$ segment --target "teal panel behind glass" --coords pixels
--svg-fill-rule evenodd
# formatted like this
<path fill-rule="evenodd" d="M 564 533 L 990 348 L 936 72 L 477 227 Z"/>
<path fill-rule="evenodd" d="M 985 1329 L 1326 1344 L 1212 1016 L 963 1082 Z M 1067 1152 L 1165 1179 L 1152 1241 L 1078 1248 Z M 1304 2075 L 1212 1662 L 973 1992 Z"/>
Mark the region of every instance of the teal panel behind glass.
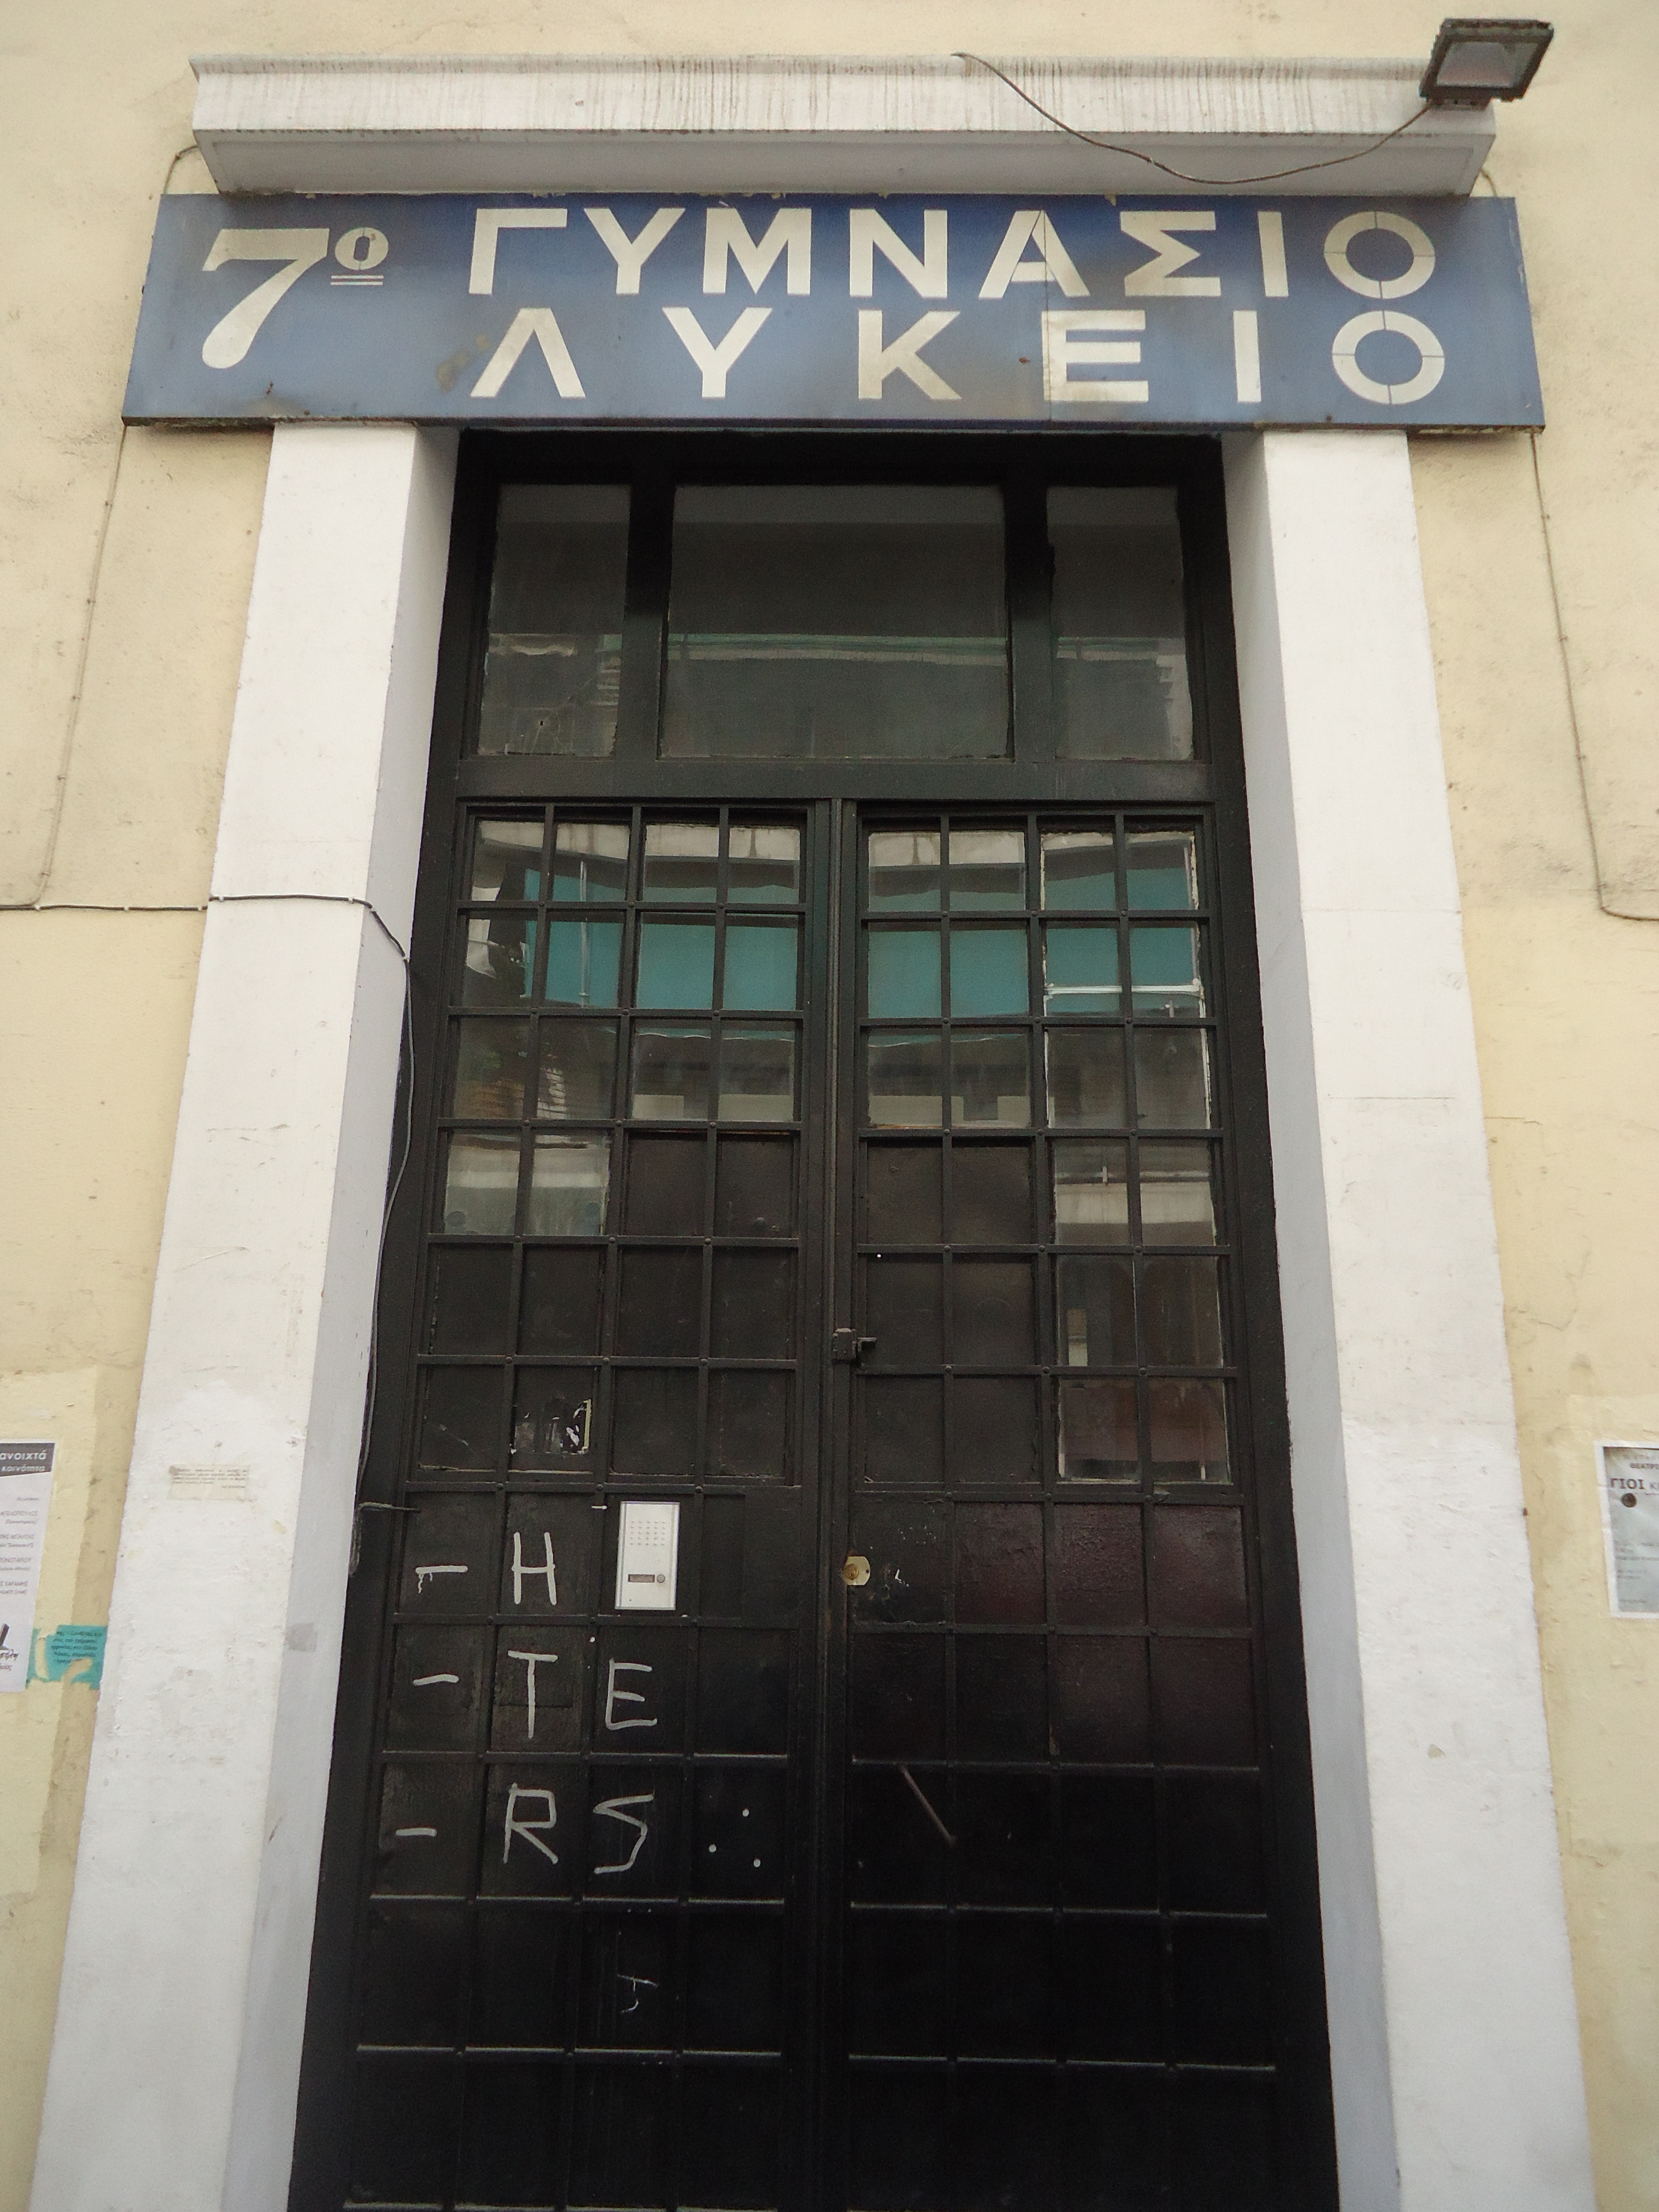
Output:
<path fill-rule="evenodd" d="M 1007 928 L 956 928 L 951 940 L 951 1013 L 956 1018 L 1026 1013 L 1030 1007 L 1025 929 L 1022 927 Z"/>
<path fill-rule="evenodd" d="M 798 1002 L 797 928 L 795 924 L 729 921 L 726 939 L 723 1004 L 727 1010 L 763 1011 L 794 1009 Z"/>
<path fill-rule="evenodd" d="M 643 1009 L 705 1009 L 713 1006 L 715 931 L 713 921 L 646 921 L 641 924 L 635 1004 Z"/>
<path fill-rule="evenodd" d="M 1128 841 L 1127 878 L 1128 906 L 1139 909 L 1189 909 L 1197 904 L 1194 839 L 1191 831 L 1131 833 Z"/>
<path fill-rule="evenodd" d="M 1127 875 L 1128 905 L 1134 909 L 1188 909 L 1193 903 L 1186 871 L 1181 867 L 1164 869 L 1137 868 L 1132 866 Z"/>
<path fill-rule="evenodd" d="M 1119 950 L 1116 929 L 1109 926 L 1049 925 L 1044 936 L 1045 1012 L 1053 1012 L 1114 1014 L 1119 1011 Z"/>
<path fill-rule="evenodd" d="M 1138 927 L 1131 932 L 1131 978 L 1137 1012 L 1198 1013 L 1204 1010 L 1198 967 L 1198 933 L 1194 929 L 1172 926 Z"/>
<path fill-rule="evenodd" d="M 911 1018 L 939 1016 L 941 1011 L 940 933 L 936 929 L 886 929 L 877 927 L 868 931 L 868 1013 L 873 1018 Z"/>
<path fill-rule="evenodd" d="M 622 921 L 550 919 L 545 997 L 550 1003 L 577 1006 L 614 1007 L 617 1005 L 622 930 Z"/>

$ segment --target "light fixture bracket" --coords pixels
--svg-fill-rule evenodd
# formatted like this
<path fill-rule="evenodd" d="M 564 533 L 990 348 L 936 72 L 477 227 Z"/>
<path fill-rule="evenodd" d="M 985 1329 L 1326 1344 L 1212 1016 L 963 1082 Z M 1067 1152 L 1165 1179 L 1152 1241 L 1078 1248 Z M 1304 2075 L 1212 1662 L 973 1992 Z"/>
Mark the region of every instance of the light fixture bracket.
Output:
<path fill-rule="evenodd" d="M 1419 88 L 1420 97 L 1431 106 L 1480 108 L 1496 100 L 1514 100 L 1524 95 L 1555 33 L 1553 23 L 1537 19 L 1484 18 L 1449 18 L 1443 20 Z"/>

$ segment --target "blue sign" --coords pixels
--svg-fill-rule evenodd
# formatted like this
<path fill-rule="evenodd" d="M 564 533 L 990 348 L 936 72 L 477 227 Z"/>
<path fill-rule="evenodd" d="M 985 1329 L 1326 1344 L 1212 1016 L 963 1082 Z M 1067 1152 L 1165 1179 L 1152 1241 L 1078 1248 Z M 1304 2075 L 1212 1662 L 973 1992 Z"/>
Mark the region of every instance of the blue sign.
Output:
<path fill-rule="evenodd" d="M 1394 202 L 1057 197 L 1033 204 L 1006 198 L 652 198 L 568 196 L 172 197 L 161 201 L 125 409 L 133 422 L 380 419 L 470 422 L 1049 424 L 1125 428 L 1333 424 L 1490 428 L 1538 425 L 1541 407 L 1514 203 L 1495 198 Z"/>

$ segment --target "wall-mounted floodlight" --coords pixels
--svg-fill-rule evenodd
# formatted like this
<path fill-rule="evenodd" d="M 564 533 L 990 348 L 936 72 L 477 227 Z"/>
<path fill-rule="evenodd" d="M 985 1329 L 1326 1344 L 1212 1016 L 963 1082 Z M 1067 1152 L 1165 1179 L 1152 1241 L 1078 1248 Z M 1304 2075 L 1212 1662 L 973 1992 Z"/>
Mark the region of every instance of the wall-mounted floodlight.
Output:
<path fill-rule="evenodd" d="M 1527 90 L 1555 33 L 1550 22 L 1532 19 L 1449 18 L 1443 21 L 1419 87 L 1419 96 L 1432 106 L 1480 107 L 1494 100 L 1513 100 L 1521 97 Z"/>

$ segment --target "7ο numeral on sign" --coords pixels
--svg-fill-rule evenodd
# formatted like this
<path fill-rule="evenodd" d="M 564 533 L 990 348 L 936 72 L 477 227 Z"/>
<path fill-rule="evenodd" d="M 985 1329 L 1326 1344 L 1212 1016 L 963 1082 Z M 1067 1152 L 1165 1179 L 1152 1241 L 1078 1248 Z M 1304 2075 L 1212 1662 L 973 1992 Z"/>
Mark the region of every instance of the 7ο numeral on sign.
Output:
<path fill-rule="evenodd" d="M 221 229 L 203 266 L 210 273 L 232 260 L 277 261 L 285 264 L 243 297 L 209 332 L 202 346 L 202 359 L 209 368 L 229 368 L 241 362 L 266 318 L 301 276 L 326 257 L 330 233 L 325 228 Z"/>

